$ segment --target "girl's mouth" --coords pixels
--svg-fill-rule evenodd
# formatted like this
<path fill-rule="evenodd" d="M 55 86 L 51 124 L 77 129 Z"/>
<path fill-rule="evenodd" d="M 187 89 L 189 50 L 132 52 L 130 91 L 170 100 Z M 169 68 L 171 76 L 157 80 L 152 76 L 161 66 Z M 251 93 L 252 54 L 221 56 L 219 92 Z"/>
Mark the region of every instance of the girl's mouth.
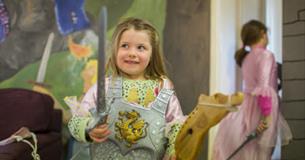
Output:
<path fill-rule="evenodd" d="M 130 60 L 124 60 L 125 63 L 130 64 L 139 64 L 139 62 Z"/>

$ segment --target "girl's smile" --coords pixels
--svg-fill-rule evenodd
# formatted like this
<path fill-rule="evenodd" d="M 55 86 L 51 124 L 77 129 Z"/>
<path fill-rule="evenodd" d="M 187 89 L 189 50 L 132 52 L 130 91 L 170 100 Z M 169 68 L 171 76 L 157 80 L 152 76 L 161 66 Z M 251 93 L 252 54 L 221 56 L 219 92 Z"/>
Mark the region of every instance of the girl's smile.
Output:
<path fill-rule="evenodd" d="M 125 60 L 124 62 L 128 64 L 139 64 L 139 62 L 131 60 Z"/>

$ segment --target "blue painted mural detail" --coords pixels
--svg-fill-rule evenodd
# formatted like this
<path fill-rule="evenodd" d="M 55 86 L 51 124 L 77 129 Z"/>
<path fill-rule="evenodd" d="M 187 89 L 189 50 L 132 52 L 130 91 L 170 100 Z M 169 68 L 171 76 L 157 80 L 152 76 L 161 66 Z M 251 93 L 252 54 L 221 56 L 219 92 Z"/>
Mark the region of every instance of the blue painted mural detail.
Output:
<path fill-rule="evenodd" d="M 57 21 L 57 25 L 59 30 L 62 35 L 67 35 L 70 33 L 84 29 L 88 27 L 89 27 L 89 21 L 84 9 L 84 0 L 55 0 L 55 12 Z"/>

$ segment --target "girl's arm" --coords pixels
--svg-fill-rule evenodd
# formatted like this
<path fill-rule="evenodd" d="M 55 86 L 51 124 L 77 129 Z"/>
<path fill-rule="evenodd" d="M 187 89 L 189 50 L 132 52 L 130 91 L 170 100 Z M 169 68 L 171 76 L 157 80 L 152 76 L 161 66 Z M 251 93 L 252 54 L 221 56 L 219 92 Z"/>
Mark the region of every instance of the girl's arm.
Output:
<path fill-rule="evenodd" d="M 73 115 L 71 119 L 69 120 L 68 127 L 72 136 L 77 140 L 83 142 L 87 142 L 85 131 L 88 123 L 91 119 L 92 118 L 89 112 L 89 109 L 95 107 L 96 91 L 96 85 L 92 86 L 85 95 L 80 105 L 85 112 L 87 112 L 87 116 L 79 115 Z"/>
<path fill-rule="evenodd" d="M 105 136 L 105 135 L 109 135 L 108 126 L 98 126 L 89 133 L 89 135 L 86 135 L 86 129 L 89 122 L 92 118 L 91 113 L 90 115 L 89 110 L 96 107 L 97 91 L 97 86 L 96 84 L 90 88 L 85 95 L 80 104 L 80 107 L 87 112 L 88 112 L 87 116 L 77 115 L 73 115 L 68 124 L 68 127 L 70 131 L 72 136 L 77 140 L 83 142 L 87 142 L 90 138 L 95 141 L 103 141 Z M 109 79 L 106 79 L 105 83 L 105 87 L 107 90 Z M 96 134 L 100 134 L 100 132 L 103 136 L 102 138 L 100 135 L 96 136 Z"/>
<path fill-rule="evenodd" d="M 169 102 L 165 117 L 166 119 L 167 124 L 166 125 L 166 136 L 168 139 L 168 145 L 166 151 L 166 155 L 165 153 L 164 159 L 170 159 L 175 157 L 175 153 L 174 144 L 178 133 L 182 125 L 186 118 L 183 114 L 180 104 L 180 103 L 176 95 L 177 94 L 173 94 Z M 169 80 L 165 80 L 164 83 L 164 88 L 171 89 L 173 89 L 173 85 L 172 84 Z"/>
<path fill-rule="evenodd" d="M 167 160 L 174 158 L 175 158 L 175 144 L 176 138 L 179 132 L 182 125 L 186 118 L 183 114 L 181 109 L 180 104 L 176 95 L 175 94 L 171 97 L 167 112 L 166 113 L 166 123 L 167 121 L 166 130 L 166 136 L 168 139 L 168 145 L 166 151 L 166 153 L 164 159 Z"/>
<path fill-rule="evenodd" d="M 258 70 L 257 83 L 258 81 L 257 88 L 253 91 L 254 95 L 256 95 L 257 99 L 258 106 L 260 107 L 261 113 L 263 117 L 261 121 L 260 126 L 258 127 L 261 132 L 262 131 L 268 127 L 270 120 L 270 114 L 272 110 L 272 96 L 276 91 L 270 83 L 270 79 L 272 74 L 272 68 L 275 63 L 275 60 L 273 54 L 269 52 L 265 52 L 267 53 L 262 53 L 260 59 L 259 58 Z"/>

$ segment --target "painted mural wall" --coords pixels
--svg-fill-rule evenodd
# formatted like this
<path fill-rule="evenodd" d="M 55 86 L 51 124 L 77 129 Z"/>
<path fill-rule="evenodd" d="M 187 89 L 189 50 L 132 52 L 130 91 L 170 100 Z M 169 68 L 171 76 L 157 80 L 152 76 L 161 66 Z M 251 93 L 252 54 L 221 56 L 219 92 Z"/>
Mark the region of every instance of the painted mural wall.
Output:
<path fill-rule="evenodd" d="M 9 88 L 14 87 L 31 89 L 37 85 L 37 78 L 39 69 L 48 38 L 50 33 L 54 33 L 54 37 L 44 77 L 39 90 L 50 93 L 59 103 L 64 109 L 66 106 L 63 100 L 65 96 L 75 95 L 79 97 L 96 81 L 96 69 L 97 45 L 98 39 L 97 35 L 98 27 L 98 16 L 101 6 L 106 6 L 108 11 L 108 28 L 107 37 L 110 39 L 113 28 L 121 18 L 133 16 L 146 19 L 154 24 L 161 34 L 164 26 L 166 1 L 160 0 L 105 0 L 101 1 L 91 0 L 69 0 L 65 1 L 55 0 L 0 0 L 7 12 L 8 24 L 8 33 L 4 36 L 3 40 L 0 44 L 0 88 Z M 76 16 L 69 15 L 68 10 L 75 10 Z M 72 24 L 75 17 L 80 24 Z M 72 21 L 70 24 L 66 21 Z"/>

